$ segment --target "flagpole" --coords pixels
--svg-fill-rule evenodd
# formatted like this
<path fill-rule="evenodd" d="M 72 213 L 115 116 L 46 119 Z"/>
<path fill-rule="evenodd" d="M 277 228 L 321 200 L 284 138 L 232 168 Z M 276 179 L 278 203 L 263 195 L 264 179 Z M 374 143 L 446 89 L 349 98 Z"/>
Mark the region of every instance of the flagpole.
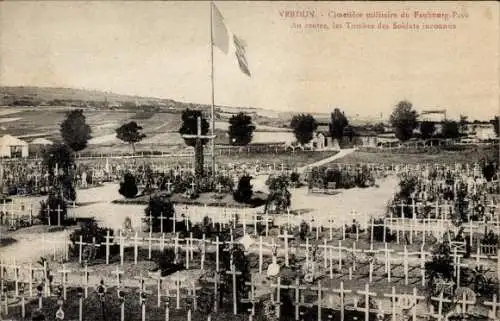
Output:
<path fill-rule="evenodd" d="M 213 137 L 211 141 L 212 145 L 211 144 L 212 160 L 212 176 L 215 177 L 215 136 L 214 138 L 215 132 L 215 128 L 214 107 L 215 103 L 214 102 L 215 98 L 214 87 L 214 61 L 213 38 L 213 1 L 209 1 L 210 9 L 210 44 L 211 60 L 210 58 L 211 64 L 211 136 Z"/>

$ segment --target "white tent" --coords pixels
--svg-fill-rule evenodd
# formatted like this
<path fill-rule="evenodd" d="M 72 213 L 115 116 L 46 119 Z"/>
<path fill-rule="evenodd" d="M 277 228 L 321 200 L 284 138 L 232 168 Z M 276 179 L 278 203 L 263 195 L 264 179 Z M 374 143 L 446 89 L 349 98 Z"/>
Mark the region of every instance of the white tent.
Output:
<path fill-rule="evenodd" d="M 17 138 L 10 135 L 4 135 L 0 140 L 0 157 L 28 157 L 28 143 L 25 142 Z"/>
<path fill-rule="evenodd" d="M 53 143 L 53 142 L 45 138 L 36 138 L 29 144 L 32 145 L 41 145 L 43 146 L 48 145 L 52 145 Z"/>

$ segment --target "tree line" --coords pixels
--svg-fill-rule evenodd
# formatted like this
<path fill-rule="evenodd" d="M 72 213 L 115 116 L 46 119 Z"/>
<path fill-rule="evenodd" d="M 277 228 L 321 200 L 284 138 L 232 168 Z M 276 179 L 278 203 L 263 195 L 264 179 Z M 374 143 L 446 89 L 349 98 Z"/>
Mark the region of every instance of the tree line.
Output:
<path fill-rule="evenodd" d="M 448 120 L 446 119 L 439 123 L 440 131 L 436 122 L 430 121 L 419 121 L 417 112 L 413 107 L 412 103 L 406 100 L 402 100 L 394 108 L 389 119 L 389 123 L 393 130 L 396 138 L 402 142 L 407 141 L 412 138 L 428 139 L 433 138 L 445 138 L 456 139 L 465 136 L 469 122 L 466 116 L 461 115 L 459 121 Z M 345 140 L 352 142 L 353 138 L 359 134 L 354 127 L 350 125 L 348 120 L 344 112 L 337 108 L 330 114 L 329 128 L 328 132 L 330 137 L 339 141 L 339 143 Z M 309 143 L 313 138 L 314 133 L 320 125 L 311 114 L 299 114 L 292 117 L 290 125 L 298 142 L 303 145 Z M 381 123 L 364 127 L 378 133 L 382 133 L 386 130 L 384 124 Z M 499 116 L 495 116 L 490 122 L 493 126 L 497 137 L 499 136 Z"/>

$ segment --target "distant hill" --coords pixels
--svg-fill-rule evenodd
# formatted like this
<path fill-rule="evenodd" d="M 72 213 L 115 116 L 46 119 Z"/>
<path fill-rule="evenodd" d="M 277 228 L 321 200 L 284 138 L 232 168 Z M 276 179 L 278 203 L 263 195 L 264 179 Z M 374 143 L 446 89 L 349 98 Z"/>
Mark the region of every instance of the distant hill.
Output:
<path fill-rule="evenodd" d="M 181 102 L 170 99 L 120 94 L 103 91 L 71 88 L 49 87 L 17 86 L 0 86 L 0 106 L 30 106 L 43 107 L 56 106 L 107 109 L 132 109 L 136 112 L 138 107 L 153 109 L 153 111 L 160 111 L 179 112 L 187 108 L 209 111 L 210 105 L 186 102 Z M 249 113 L 257 124 L 284 128 L 288 126 L 292 116 L 298 112 L 278 111 L 246 106 L 222 106 L 216 105 L 216 120 L 226 120 L 238 112 Z M 347 115 L 352 125 L 359 125 L 374 122 L 374 119 L 361 119 L 352 115 Z M 330 115 L 326 113 L 313 113 L 314 117 L 321 123 L 328 123 Z"/>
<path fill-rule="evenodd" d="M 129 95 L 117 94 L 110 92 L 92 90 L 68 88 L 50 87 L 45 87 L 18 86 L 14 87 L 0 87 L 1 98 L 7 98 L 6 96 L 21 98 L 31 98 L 46 101 L 58 99 L 63 100 L 101 101 L 118 101 L 137 100 L 146 102 L 147 101 L 162 101 L 161 99 L 150 97 L 145 97 Z"/>

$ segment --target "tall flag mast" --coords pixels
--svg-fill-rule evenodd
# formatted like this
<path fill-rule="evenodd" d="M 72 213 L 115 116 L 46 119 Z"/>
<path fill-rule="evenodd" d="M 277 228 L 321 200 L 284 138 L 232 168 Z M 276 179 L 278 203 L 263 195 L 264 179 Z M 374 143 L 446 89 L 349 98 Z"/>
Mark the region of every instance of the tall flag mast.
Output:
<path fill-rule="evenodd" d="M 214 45 L 220 49 L 226 56 L 229 52 L 229 47 L 231 46 L 240 69 L 244 74 L 250 77 L 251 76 L 248 65 L 248 62 L 246 58 L 246 44 L 241 38 L 229 32 L 222 15 L 214 3 L 210 0 L 210 34 L 211 68 L 211 136 L 215 136 L 215 102 L 214 79 Z M 212 139 L 212 175 L 215 175 L 215 139 Z"/>

